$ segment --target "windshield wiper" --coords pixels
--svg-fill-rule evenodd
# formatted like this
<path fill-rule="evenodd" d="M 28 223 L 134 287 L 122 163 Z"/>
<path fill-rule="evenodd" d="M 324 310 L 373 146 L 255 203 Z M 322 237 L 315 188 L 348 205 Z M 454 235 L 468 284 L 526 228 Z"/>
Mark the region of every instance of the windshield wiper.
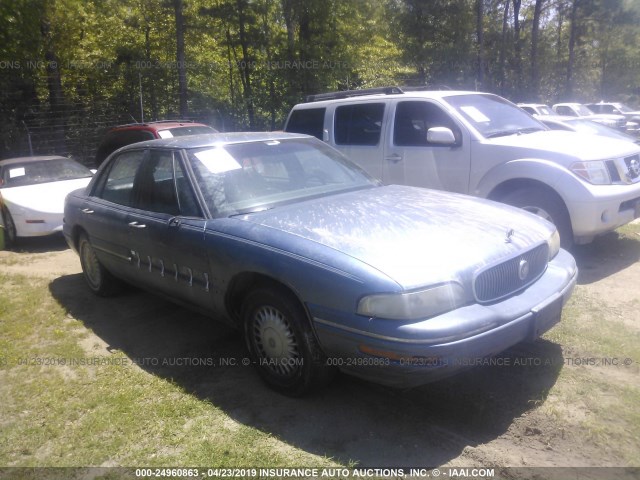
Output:
<path fill-rule="evenodd" d="M 527 128 L 524 128 L 508 130 L 497 131 L 490 134 L 485 137 L 488 138 L 495 138 L 504 136 L 515 135 L 519 135 L 533 133 L 538 131 L 542 131 L 544 129 L 537 127 L 531 127 Z"/>

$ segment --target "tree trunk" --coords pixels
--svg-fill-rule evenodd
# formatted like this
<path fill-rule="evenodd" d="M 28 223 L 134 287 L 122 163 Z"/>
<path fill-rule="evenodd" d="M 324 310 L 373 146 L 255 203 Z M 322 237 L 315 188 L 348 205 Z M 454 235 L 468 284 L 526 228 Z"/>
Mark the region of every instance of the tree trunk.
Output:
<path fill-rule="evenodd" d="M 45 5 L 43 14 L 40 24 L 40 32 L 43 40 L 44 48 L 44 57 L 46 65 L 46 69 L 47 83 L 51 116 L 51 127 L 52 125 L 51 138 L 52 149 L 56 154 L 63 155 L 68 153 L 65 137 L 66 116 L 65 107 L 65 101 L 62 86 L 60 71 L 60 66 L 51 34 L 51 25 L 47 13 L 47 5 Z"/>
<path fill-rule="evenodd" d="M 521 26 L 519 16 L 521 4 L 521 0 L 513 0 L 513 4 L 514 10 L 513 9 L 514 25 L 514 46 L 515 54 L 514 52 L 515 76 L 515 93 L 518 100 L 522 100 L 520 96 L 523 89 L 522 53 Z"/>
<path fill-rule="evenodd" d="M 538 63 L 539 26 L 543 0 L 536 0 L 534 8 L 534 12 L 531 39 L 531 86 L 530 90 L 533 96 L 537 99 L 539 99 L 540 82 L 540 75 Z"/>
<path fill-rule="evenodd" d="M 484 14 L 484 0 L 476 0 L 476 13 L 477 15 L 476 20 L 477 42 L 477 60 L 476 81 L 478 90 L 484 90 L 485 65 L 484 44 L 484 30 L 483 26 Z"/>
<path fill-rule="evenodd" d="M 185 28 L 183 13 L 183 0 L 173 0 L 173 4 L 175 13 L 176 31 L 176 56 L 178 77 L 179 97 L 179 112 L 181 117 L 185 118 L 188 114 L 188 97 L 187 80 L 185 56 L 185 44 L 184 40 Z"/>
<path fill-rule="evenodd" d="M 575 60 L 575 49 L 577 26 L 577 13 L 579 4 L 579 0 L 573 0 L 570 19 L 571 25 L 570 25 L 569 48 L 569 56 L 567 66 L 567 71 L 565 87 L 565 96 L 567 100 L 571 100 L 573 93 L 573 72 Z"/>
<path fill-rule="evenodd" d="M 500 92 L 502 96 L 505 96 L 506 92 L 505 70 L 506 54 L 507 37 L 508 27 L 508 22 L 509 8 L 510 0 L 505 0 L 504 5 L 503 20 L 502 25 L 501 46 L 499 58 L 499 78 Z"/>

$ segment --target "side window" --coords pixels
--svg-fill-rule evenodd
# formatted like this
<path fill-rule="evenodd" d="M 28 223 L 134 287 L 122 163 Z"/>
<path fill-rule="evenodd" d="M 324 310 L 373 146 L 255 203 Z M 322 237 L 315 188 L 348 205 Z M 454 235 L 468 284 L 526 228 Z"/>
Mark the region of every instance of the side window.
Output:
<path fill-rule="evenodd" d="M 286 129 L 287 132 L 306 134 L 314 136 L 323 141 L 323 128 L 326 108 L 314 108 L 312 109 L 306 109 L 294 110 L 291 114 L 288 121 Z"/>
<path fill-rule="evenodd" d="M 187 179 L 179 162 L 175 157 L 175 152 L 166 150 L 151 150 L 148 160 L 142 166 L 135 177 L 135 206 L 144 210 L 172 215 L 199 216 L 199 211 L 193 194 L 189 187 Z"/>
<path fill-rule="evenodd" d="M 438 106 L 428 102 L 420 101 L 408 101 L 404 102 L 399 102 L 396 108 L 393 138 L 394 144 L 398 146 L 426 146 L 430 145 L 427 140 L 427 132 L 430 128 L 437 127 L 445 127 L 452 130 L 457 141 L 461 141 L 461 135 L 458 128 L 450 117 Z"/>
<path fill-rule="evenodd" d="M 114 160 L 113 165 L 110 169 L 102 186 L 97 195 L 100 198 L 124 206 L 131 206 L 133 202 L 132 194 L 135 177 L 143 161 L 144 155 L 144 150 L 126 152 L 121 154 Z"/>
<path fill-rule="evenodd" d="M 185 174 L 182 166 L 178 159 L 174 157 L 174 170 L 180 215 L 194 217 L 202 217 L 202 215 L 189 181 Z"/>
<path fill-rule="evenodd" d="M 373 146 L 379 143 L 384 112 L 384 103 L 367 103 L 363 104 L 347 105 L 336 108 L 334 125 L 335 133 L 335 142 L 339 145 L 366 145 Z"/>
<path fill-rule="evenodd" d="M 576 116 L 572 109 L 566 106 L 558 106 L 556 110 L 559 115 L 572 116 Z"/>

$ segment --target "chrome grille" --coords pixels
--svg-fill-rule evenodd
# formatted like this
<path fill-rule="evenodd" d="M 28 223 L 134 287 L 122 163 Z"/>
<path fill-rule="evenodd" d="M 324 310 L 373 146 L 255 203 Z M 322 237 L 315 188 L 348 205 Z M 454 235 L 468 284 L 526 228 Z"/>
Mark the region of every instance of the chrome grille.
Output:
<path fill-rule="evenodd" d="M 478 302 L 485 303 L 496 301 L 513 294 L 529 285 L 539 278 L 545 270 L 548 262 L 548 246 L 546 242 L 527 251 L 498 264 L 488 266 L 476 273 L 473 283 L 474 294 Z"/>

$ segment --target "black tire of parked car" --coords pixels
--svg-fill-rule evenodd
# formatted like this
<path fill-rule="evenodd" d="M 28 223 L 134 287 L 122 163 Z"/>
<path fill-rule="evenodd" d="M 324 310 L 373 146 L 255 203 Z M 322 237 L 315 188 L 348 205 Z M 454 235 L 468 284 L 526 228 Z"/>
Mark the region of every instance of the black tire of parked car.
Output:
<path fill-rule="evenodd" d="M 83 273 L 87 284 L 93 293 L 100 296 L 106 297 L 114 295 L 120 291 L 122 286 L 121 281 L 117 279 L 108 271 L 104 267 L 99 261 L 93 248 L 86 234 L 81 234 L 78 243 L 78 250 Z"/>
<path fill-rule="evenodd" d="M 570 249 L 573 245 L 573 233 L 570 218 L 567 209 L 555 192 L 541 188 L 532 187 L 528 187 L 508 193 L 500 199 L 501 202 L 518 207 L 542 217 L 552 222 L 556 227 L 560 235 L 561 242 L 561 246 L 566 249 Z"/>
<path fill-rule="evenodd" d="M 3 206 L 1 210 L 2 218 L 2 223 L 4 226 L 4 234 L 5 248 L 9 249 L 16 245 L 17 235 L 15 224 L 11 215 L 6 206 Z"/>
<path fill-rule="evenodd" d="M 249 293 L 244 302 L 241 314 L 246 342 L 252 361 L 264 381 L 273 389 L 289 396 L 298 397 L 320 388 L 329 383 L 335 372 L 334 368 L 327 366 L 326 358 L 322 352 L 309 323 L 308 315 L 295 297 L 283 288 L 275 287 L 261 287 Z"/>

